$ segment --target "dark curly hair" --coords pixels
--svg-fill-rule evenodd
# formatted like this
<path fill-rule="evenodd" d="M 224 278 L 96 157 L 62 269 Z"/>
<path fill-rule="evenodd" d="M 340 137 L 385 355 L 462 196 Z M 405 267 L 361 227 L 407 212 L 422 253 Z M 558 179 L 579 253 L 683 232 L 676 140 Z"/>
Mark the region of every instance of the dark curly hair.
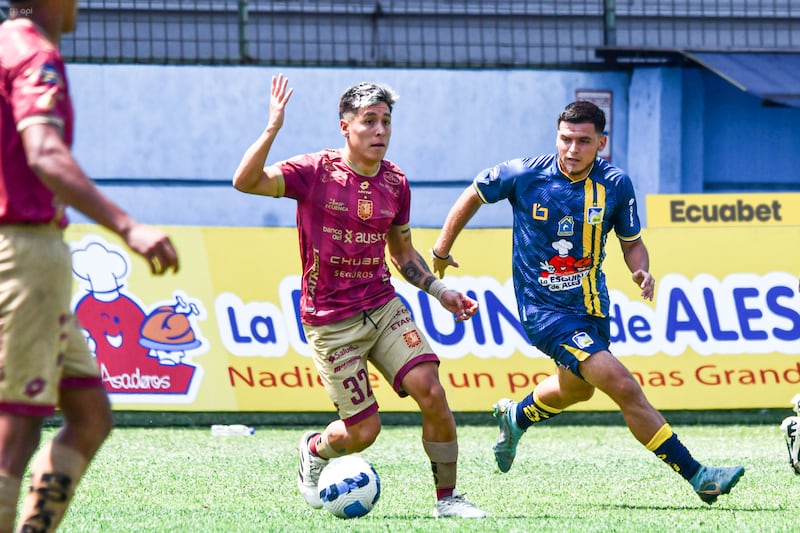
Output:
<path fill-rule="evenodd" d="M 586 123 L 592 123 L 595 127 L 596 132 L 603 133 L 606 125 L 606 118 L 603 110 L 591 102 L 582 100 L 573 102 L 567 105 L 558 117 L 557 126 L 562 122 L 567 122 L 575 124 Z"/>

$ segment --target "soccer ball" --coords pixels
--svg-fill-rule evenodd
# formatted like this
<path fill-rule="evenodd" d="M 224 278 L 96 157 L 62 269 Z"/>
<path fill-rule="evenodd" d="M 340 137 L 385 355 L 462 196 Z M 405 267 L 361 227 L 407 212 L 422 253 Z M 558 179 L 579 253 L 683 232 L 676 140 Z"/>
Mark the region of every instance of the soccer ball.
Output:
<path fill-rule="evenodd" d="M 381 494 L 380 479 L 376 471 L 369 462 L 357 455 L 348 455 L 331 460 L 324 468 L 320 475 L 318 486 L 319 494 L 323 507 L 336 516 L 342 518 L 351 518 L 364 516 L 372 510 Z"/>

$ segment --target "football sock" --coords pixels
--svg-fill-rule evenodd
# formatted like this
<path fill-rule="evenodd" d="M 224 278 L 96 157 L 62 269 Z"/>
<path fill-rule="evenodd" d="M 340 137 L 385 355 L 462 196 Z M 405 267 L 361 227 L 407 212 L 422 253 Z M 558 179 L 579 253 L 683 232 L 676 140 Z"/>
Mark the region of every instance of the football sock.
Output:
<path fill-rule="evenodd" d="M 551 407 L 543 403 L 536 395 L 535 390 L 519 402 L 516 407 L 515 419 L 518 426 L 522 429 L 526 429 L 533 424 L 553 417 L 561 413 L 564 410 Z"/>
<path fill-rule="evenodd" d="M 31 466 L 31 479 L 29 491 L 23 502 L 18 530 L 24 531 L 50 532 L 55 530 L 61 521 L 69 505 L 77 484 L 88 466 L 88 460 L 74 448 L 50 441 L 40 450 Z"/>
<path fill-rule="evenodd" d="M 331 459 L 336 457 L 340 457 L 346 454 L 344 450 L 335 450 L 330 444 L 326 432 L 322 432 L 316 439 L 312 439 L 309 448 L 314 454 L 324 459 Z"/>
<path fill-rule="evenodd" d="M 7 475 L 6 473 L 0 473 L 0 531 L 13 531 L 16 515 L 17 505 L 20 495 L 21 479 Z"/>
<path fill-rule="evenodd" d="M 431 442 L 423 440 L 423 447 L 430 460 L 437 496 L 437 500 L 452 495 L 456 484 L 457 463 L 458 453 L 458 445 L 457 441 L 443 442 Z"/>
<path fill-rule="evenodd" d="M 645 447 L 651 451 L 660 459 L 681 475 L 687 481 L 691 479 L 700 467 L 700 463 L 693 458 L 688 450 L 681 442 L 668 424 L 664 424 L 656 433 Z"/>

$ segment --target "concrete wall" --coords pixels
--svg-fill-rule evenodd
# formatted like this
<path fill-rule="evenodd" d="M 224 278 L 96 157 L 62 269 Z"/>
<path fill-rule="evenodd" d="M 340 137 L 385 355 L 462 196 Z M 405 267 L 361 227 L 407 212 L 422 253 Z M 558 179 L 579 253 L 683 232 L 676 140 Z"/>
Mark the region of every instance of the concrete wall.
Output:
<path fill-rule="evenodd" d="M 103 190 L 141 220 L 161 224 L 253 226 L 262 225 L 294 226 L 294 201 L 247 196 L 232 189 L 229 181 L 243 153 L 266 123 L 270 77 L 280 71 L 261 67 L 207 67 L 70 65 L 68 73 L 76 106 L 77 124 L 75 155 L 90 175 L 99 182 Z M 393 134 L 388 157 L 401 167 L 414 184 L 412 218 L 416 226 L 439 227 L 453 201 L 478 171 L 505 159 L 551 151 L 555 148 L 556 117 L 564 105 L 575 99 L 576 89 L 601 89 L 613 91 L 614 128 L 612 141 L 614 162 L 626 165 L 628 74 L 536 71 L 361 70 L 283 68 L 295 91 L 286 113 L 286 122 L 270 153 L 269 162 L 318 149 L 344 146 L 338 128 L 338 99 L 345 88 L 367 79 L 388 83 L 401 95 L 393 114 Z M 505 204 L 483 208 L 474 222 L 478 225 L 501 226 L 511 223 Z M 162 184 L 159 179 L 180 179 L 186 182 Z M 143 179 L 153 179 L 151 186 L 138 183 Z M 136 184 L 125 184 L 132 177 Z"/>
<path fill-rule="evenodd" d="M 797 159 L 796 125 L 800 110 L 761 107 L 760 101 L 709 73 L 691 68 L 647 68 L 608 72 L 497 70 L 425 70 L 282 68 L 295 92 L 287 110 L 285 123 L 267 162 L 342 144 L 337 113 L 339 95 L 347 86 L 366 80 L 389 83 L 401 95 L 393 114 L 393 135 L 388 157 L 406 171 L 413 189 L 412 222 L 418 227 L 439 227 L 453 201 L 479 170 L 506 159 L 555 151 L 556 116 L 580 89 L 612 91 L 611 158 L 632 176 L 642 205 L 646 193 L 701 192 L 708 181 L 717 184 L 775 180 L 764 165 L 777 156 L 787 163 L 787 173 L 778 168 L 778 179 L 797 182 L 791 162 Z M 230 179 L 243 153 L 266 123 L 270 79 L 278 68 L 72 64 L 67 68 L 77 114 L 75 155 L 90 176 L 97 180 L 103 191 L 139 219 L 153 224 L 221 226 L 295 226 L 294 201 L 248 196 L 231 188 Z M 496 227 L 511 224 L 506 203 L 482 208 L 472 226 Z M 749 161 L 756 161 L 762 169 L 755 174 Z M 80 214 L 72 213 L 74 222 L 87 221 Z"/>

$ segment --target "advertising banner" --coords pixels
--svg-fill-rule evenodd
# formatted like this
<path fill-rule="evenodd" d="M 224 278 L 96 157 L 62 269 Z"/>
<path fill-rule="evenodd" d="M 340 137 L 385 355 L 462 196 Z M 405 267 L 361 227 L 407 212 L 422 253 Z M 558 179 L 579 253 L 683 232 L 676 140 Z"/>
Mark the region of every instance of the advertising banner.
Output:
<path fill-rule="evenodd" d="M 116 236 L 95 225 L 75 224 L 68 229 L 67 238 L 73 251 L 74 309 L 100 365 L 115 410 L 161 411 L 335 411 L 320 383 L 299 320 L 300 268 L 295 228 L 166 227 L 182 256 L 179 274 L 153 277 L 144 261 L 127 250 Z M 657 280 L 654 302 L 642 301 L 612 234 L 609 238 L 605 268 L 611 290 L 612 350 L 638 379 L 652 403 L 659 409 L 783 408 L 800 388 L 800 296 L 798 292 L 800 225 L 791 206 L 800 202 L 800 195 L 765 196 L 749 195 L 650 196 L 647 200 L 649 226 L 642 235 L 651 255 L 651 270 Z M 461 268 L 448 270 L 445 282 L 477 299 L 481 311 L 469 321 L 459 324 L 432 298 L 393 275 L 393 284 L 441 359 L 440 374 L 454 411 L 487 411 L 499 397 L 520 398 L 555 370 L 551 360 L 529 345 L 519 322 L 511 281 L 511 229 L 465 229 L 453 252 Z M 413 399 L 400 399 L 374 368 L 370 380 L 382 411 L 415 411 Z M 414 244 L 425 256 L 438 235 L 437 229 L 414 229 Z M 575 407 L 584 410 L 615 410 L 615 406 L 599 391 L 590 401 Z"/>

